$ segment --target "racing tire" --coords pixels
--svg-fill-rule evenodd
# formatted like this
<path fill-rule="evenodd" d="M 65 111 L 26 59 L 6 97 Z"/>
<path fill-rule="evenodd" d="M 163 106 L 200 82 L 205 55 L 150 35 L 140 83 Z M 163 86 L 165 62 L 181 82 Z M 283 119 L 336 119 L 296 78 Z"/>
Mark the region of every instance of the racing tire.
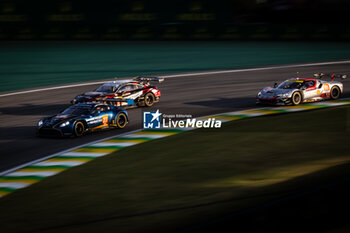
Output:
<path fill-rule="evenodd" d="M 128 121 L 128 119 L 125 113 L 122 112 L 118 114 L 115 119 L 115 124 L 117 128 L 123 128 L 127 125 Z"/>
<path fill-rule="evenodd" d="M 85 131 L 85 125 L 81 122 L 80 121 L 78 122 L 74 125 L 74 130 L 73 128 L 74 132 L 73 131 L 74 135 L 74 136 L 79 137 L 83 135 Z"/>
<path fill-rule="evenodd" d="M 340 88 L 337 86 L 333 86 L 330 91 L 330 98 L 334 100 L 339 98 L 341 94 Z"/>
<path fill-rule="evenodd" d="M 153 93 L 150 92 L 146 94 L 144 98 L 144 102 L 146 107 L 150 107 L 153 106 L 155 99 L 155 97 Z"/>
<path fill-rule="evenodd" d="M 301 92 L 294 92 L 291 98 L 292 105 L 297 105 L 301 103 L 302 97 L 300 93 Z"/>

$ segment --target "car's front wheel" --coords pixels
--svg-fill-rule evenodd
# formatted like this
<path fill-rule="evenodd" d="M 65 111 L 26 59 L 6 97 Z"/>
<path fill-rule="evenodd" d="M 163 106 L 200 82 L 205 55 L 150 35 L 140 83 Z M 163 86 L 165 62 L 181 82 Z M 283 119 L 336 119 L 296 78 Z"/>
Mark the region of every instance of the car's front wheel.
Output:
<path fill-rule="evenodd" d="M 302 100 L 300 92 L 294 92 L 291 98 L 291 101 L 293 105 L 297 105 L 301 103 L 301 98 Z"/>
<path fill-rule="evenodd" d="M 78 121 L 80 122 L 75 123 L 74 128 L 74 135 L 77 137 L 79 137 L 83 135 L 85 131 L 85 126 L 82 122 Z"/>
<path fill-rule="evenodd" d="M 338 86 L 334 86 L 331 88 L 330 95 L 331 99 L 332 99 L 334 100 L 339 98 L 341 93 L 340 88 Z"/>
<path fill-rule="evenodd" d="M 115 123 L 118 128 L 123 128 L 127 125 L 128 121 L 127 117 L 125 113 L 122 112 L 118 114 L 115 119 Z"/>

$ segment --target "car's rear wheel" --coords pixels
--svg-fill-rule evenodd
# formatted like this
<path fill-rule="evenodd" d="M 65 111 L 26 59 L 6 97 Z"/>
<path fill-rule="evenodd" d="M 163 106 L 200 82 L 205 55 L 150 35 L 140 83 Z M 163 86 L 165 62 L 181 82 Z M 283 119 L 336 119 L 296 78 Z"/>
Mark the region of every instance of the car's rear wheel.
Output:
<path fill-rule="evenodd" d="M 123 128 L 127 125 L 128 121 L 127 117 L 125 113 L 122 112 L 118 114 L 115 119 L 115 123 L 118 128 Z"/>
<path fill-rule="evenodd" d="M 339 87 L 338 86 L 334 86 L 331 88 L 330 95 L 331 99 L 338 99 L 340 96 L 341 92 Z"/>
<path fill-rule="evenodd" d="M 153 93 L 150 92 L 146 94 L 144 98 L 145 106 L 149 107 L 153 105 L 154 103 L 155 97 Z"/>
<path fill-rule="evenodd" d="M 79 137 L 83 135 L 85 131 L 85 125 L 81 122 L 77 122 L 74 126 L 74 135 L 77 137 Z"/>
<path fill-rule="evenodd" d="M 293 105 L 297 105 L 301 103 L 301 98 L 302 100 L 300 92 L 294 92 L 291 98 L 291 100 Z"/>

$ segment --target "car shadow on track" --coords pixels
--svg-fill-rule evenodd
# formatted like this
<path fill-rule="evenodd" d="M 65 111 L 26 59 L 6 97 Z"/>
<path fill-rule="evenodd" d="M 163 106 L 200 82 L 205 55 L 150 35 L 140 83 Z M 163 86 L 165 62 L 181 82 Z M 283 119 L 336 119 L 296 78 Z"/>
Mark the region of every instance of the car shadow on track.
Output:
<path fill-rule="evenodd" d="M 62 110 L 71 105 L 69 104 L 61 104 L 45 105 L 41 105 L 23 104 L 23 105 L 11 107 L 0 107 L 1 117 L 1 114 L 8 115 L 53 115 L 58 113 Z"/>
<path fill-rule="evenodd" d="M 36 137 L 36 128 L 33 124 L 33 126 L 25 126 L 5 127 L 0 127 L 0 146 L 2 141 L 3 142 L 15 140 L 24 140 L 31 139 Z"/>

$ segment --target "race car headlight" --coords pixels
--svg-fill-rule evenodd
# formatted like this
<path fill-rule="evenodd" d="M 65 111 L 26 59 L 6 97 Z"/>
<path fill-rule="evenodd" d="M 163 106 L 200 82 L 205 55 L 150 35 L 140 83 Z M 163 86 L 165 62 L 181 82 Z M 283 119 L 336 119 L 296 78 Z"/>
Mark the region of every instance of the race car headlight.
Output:
<path fill-rule="evenodd" d="M 65 122 L 61 124 L 60 123 L 60 127 L 64 127 L 70 124 L 70 123 L 71 122 L 67 121 Z"/>
<path fill-rule="evenodd" d="M 258 95 L 259 97 L 261 94 L 261 92 L 259 92 Z"/>
<path fill-rule="evenodd" d="M 289 93 L 285 93 L 277 95 L 279 97 L 283 97 L 284 98 L 289 96 Z"/>
<path fill-rule="evenodd" d="M 38 123 L 38 127 L 39 127 L 43 124 L 43 120 L 40 120 Z"/>

